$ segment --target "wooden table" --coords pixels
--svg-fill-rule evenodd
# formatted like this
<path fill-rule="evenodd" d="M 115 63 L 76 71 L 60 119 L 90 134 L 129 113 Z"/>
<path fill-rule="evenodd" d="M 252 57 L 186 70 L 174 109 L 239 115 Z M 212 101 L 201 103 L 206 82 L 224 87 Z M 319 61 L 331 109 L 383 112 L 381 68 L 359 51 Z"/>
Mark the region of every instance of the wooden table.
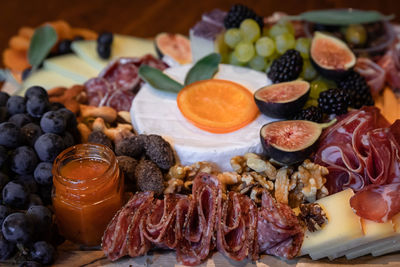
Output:
<path fill-rule="evenodd" d="M 89 28 L 98 31 L 108 30 L 113 32 L 143 37 L 153 37 L 160 32 L 167 32 L 188 34 L 188 30 L 200 19 L 201 14 L 214 8 L 220 8 L 226 10 L 234 3 L 241 2 L 253 8 L 258 14 L 266 16 L 275 11 L 282 11 L 292 14 L 297 14 L 303 11 L 314 9 L 351 7 L 365 9 L 376 9 L 385 14 L 400 14 L 400 2 L 385 0 L 363 0 L 359 1 L 345 0 L 338 1 L 328 0 L 250 0 L 246 1 L 230 0 L 149 0 L 145 1 L 135 0 L 101 0 L 93 1 L 71 0 L 66 1 L 38 0 L 33 1 L 19 0 L 6 1 L 2 0 L 0 10 L 0 52 L 5 49 L 11 36 L 15 34 L 21 26 L 36 26 L 46 21 L 64 19 L 69 22 L 72 26 Z M 396 21 L 400 21 L 400 17 L 397 17 Z"/>

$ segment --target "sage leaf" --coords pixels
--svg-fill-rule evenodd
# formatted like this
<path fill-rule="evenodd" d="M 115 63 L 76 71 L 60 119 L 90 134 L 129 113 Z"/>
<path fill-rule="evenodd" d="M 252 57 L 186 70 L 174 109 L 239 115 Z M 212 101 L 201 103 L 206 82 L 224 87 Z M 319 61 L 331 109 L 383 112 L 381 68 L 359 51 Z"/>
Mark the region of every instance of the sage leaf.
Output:
<path fill-rule="evenodd" d="M 53 27 L 49 25 L 45 25 L 36 29 L 31 39 L 29 48 L 28 53 L 28 60 L 33 70 L 38 68 L 39 66 L 47 56 L 50 52 L 53 47 L 56 43 L 58 38 L 56 32 Z"/>
<path fill-rule="evenodd" d="M 151 67 L 147 65 L 142 65 L 139 69 L 139 75 L 142 79 L 148 83 L 154 88 L 159 90 L 177 93 L 183 88 L 183 85 L 174 80 L 168 76 L 158 69 Z"/>
<path fill-rule="evenodd" d="M 299 20 L 304 20 L 309 22 L 327 25 L 341 25 L 360 24 L 371 23 L 380 21 L 385 20 L 390 20 L 394 18 L 394 15 L 384 15 L 377 11 L 368 10 L 360 10 L 354 9 L 348 8 L 350 9 L 337 9 L 317 10 L 304 12 L 297 16 L 289 16 L 288 19 Z"/>
<path fill-rule="evenodd" d="M 205 80 L 213 78 L 213 77 L 218 70 L 218 67 L 221 61 L 221 57 L 220 54 L 215 53 L 211 53 L 198 61 L 194 65 L 189 71 L 186 76 L 185 81 L 185 86 L 198 81 Z"/>

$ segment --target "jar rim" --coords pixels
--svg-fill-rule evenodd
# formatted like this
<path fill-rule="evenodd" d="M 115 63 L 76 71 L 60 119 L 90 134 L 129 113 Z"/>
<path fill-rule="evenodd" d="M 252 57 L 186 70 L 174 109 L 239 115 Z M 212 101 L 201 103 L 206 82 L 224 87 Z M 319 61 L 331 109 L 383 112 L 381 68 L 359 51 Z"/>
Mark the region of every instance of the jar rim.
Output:
<path fill-rule="evenodd" d="M 69 147 L 62 151 L 56 158 L 53 163 L 52 173 L 54 178 L 60 183 L 68 186 L 77 190 L 79 189 L 83 190 L 86 188 L 80 188 L 80 186 L 90 183 L 93 185 L 93 182 L 99 183 L 111 176 L 115 171 L 117 161 L 113 151 L 108 147 L 100 144 L 90 143 L 84 143 Z M 101 175 L 87 179 L 73 179 L 63 176 L 60 171 L 63 166 L 61 166 L 63 161 L 68 155 L 70 153 L 75 150 L 78 151 L 91 150 L 95 151 L 104 152 L 109 158 L 109 163 L 106 170 Z M 92 159 L 91 157 L 87 157 L 88 159 Z M 85 157 L 81 158 L 85 160 Z"/>

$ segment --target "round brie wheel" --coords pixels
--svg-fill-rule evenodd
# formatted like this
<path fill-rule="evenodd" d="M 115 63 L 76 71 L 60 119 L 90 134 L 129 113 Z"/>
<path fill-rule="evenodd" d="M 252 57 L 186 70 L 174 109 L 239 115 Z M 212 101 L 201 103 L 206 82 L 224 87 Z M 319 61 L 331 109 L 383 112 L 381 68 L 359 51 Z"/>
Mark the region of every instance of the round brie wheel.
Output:
<path fill-rule="evenodd" d="M 133 101 L 130 112 L 133 126 L 137 130 L 139 134 L 156 134 L 161 136 L 171 144 L 175 151 L 178 158 L 178 162 L 182 165 L 190 165 L 199 161 L 208 161 L 216 163 L 222 171 L 231 171 L 230 160 L 232 157 L 250 152 L 257 153 L 262 153 L 262 147 L 260 141 L 259 131 L 263 125 L 275 120 L 264 115 L 259 114 L 255 120 L 244 127 L 231 133 L 219 134 L 212 133 L 199 129 L 184 118 L 177 106 L 176 98 L 176 94 L 162 91 L 152 88 L 147 82 L 141 88 Z M 252 92 L 271 83 L 265 73 L 260 72 L 246 68 L 221 64 L 215 78 L 232 81 L 241 84 Z M 174 79 L 182 83 L 191 65 L 186 65 L 167 69 L 166 68 L 165 73 Z"/>

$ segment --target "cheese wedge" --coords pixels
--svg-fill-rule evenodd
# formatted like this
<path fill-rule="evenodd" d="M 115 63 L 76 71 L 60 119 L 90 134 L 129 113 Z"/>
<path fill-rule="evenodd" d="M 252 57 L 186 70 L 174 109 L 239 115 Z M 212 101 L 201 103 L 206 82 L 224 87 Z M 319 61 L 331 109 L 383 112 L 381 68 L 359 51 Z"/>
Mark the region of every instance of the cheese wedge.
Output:
<path fill-rule="evenodd" d="M 314 259 L 315 258 L 323 257 L 328 255 L 327 251 L 337 251 L 343 248 L 354 246 L 354 241 L 363 236 L 363 232 L 360 220 L 360 218 L 354 213 L 349 204 L 349 200 L 354 194 L 353 189 L 348 189 L 321 199 L 317 201 L 325 211 L 328 221 L 321 230 L 314 232 L 306 231 L 304 241 L 301 250 L 301 255 L 308 254 Z"/>
<path fill-rule="evenodd" d="M 113 59 L 121 57 L 140 57 L 146 54 L 156 55 L 156 53 L 153 41 L 151 40 L 115 34 L 114 39 L 112 44 L 111 55 L 110 59 L 103 59 L 98 56 L 97 50 L 97 44 L 96 40 L 87 41 L 87 40 L 78 41 L 74 41 L 71 46 L 71 49 L 80 57 L 94 68 L 97 69 L 102 69 Z"/>
<path fill-rule="evenodd" d="M 366 251 L 365 247 L 371 246 L 373 244 L 389 237 L 396 235 L 396 232 L 394 231 L 394 227 L 391 221 L 384 223 L 378 223 L 365 219 L 361 219 L 361 223 L 363 230 L 363 234 L 364 234 L 361 238 L 357 239 L 353 242 L 353 246 L 349 246 L 341 248 L 337 251 L 327 251 L 327 256 L 332 260 L 338 258 L 356 251 Z M 368 252 L 363 255 L 369 254 Z"/>
<path fill-rule="evenodd" d="M 390 243 L 385 245 L 386 246 L 380 246 L 380 247 L 373 250 L 372 250 L 371 254 L 374 256 L 379 256 L 397 251 L 399 251 L 400 249 L 400 214 L 398 214 L 392 218 L 392 221 L 395 227 L 396 232 L 397 234 L 395 238 Z"/>
<path fill-rule="evenodd" d="M 80 83 L 76 81 L 61 75 L 54 71 L 49 70 L 41 69 L 30 75 L 22 84 L 23 88 L 18 94 L 23 96 L 26 90 L 26 89 L 32 86 L 37 85 L 44 87 L 45 89 L 49 89 L 60 86 L 67 87 L 69 88 L 75 84 Z"/>
<path fill-rule="evenodd" d="M 54 71 L 61 75 L 71 79 L 80 83 L 84 83 L 89 79 L 98 75 L 101 69 L 96 69 L 79 57 L 74 54 L 67 54 L 59 56 L 50 58 L 44 61 L 44 69 Z"/>
<path fill-rule="evenodd" d="M 377 240 L 353 249 L 346 252 L 346 259 L 352 259 L 372 253 L 376 251 L 380 251 L 388 247 L 392 246 L 393 242 L 394 242 L 399 238 L 400 230 L 400 213 L 393 218 L 391 222 L 385 223 L 375 223 L 375 225 L 381 225 L 381 230 L 386 225 L 390 223 L 393 227 L 393 233 L 386 235 L 389 232 L 380 232 L 382 238 Z M 379 233 L 377 230 L 375 233 Z"/>

